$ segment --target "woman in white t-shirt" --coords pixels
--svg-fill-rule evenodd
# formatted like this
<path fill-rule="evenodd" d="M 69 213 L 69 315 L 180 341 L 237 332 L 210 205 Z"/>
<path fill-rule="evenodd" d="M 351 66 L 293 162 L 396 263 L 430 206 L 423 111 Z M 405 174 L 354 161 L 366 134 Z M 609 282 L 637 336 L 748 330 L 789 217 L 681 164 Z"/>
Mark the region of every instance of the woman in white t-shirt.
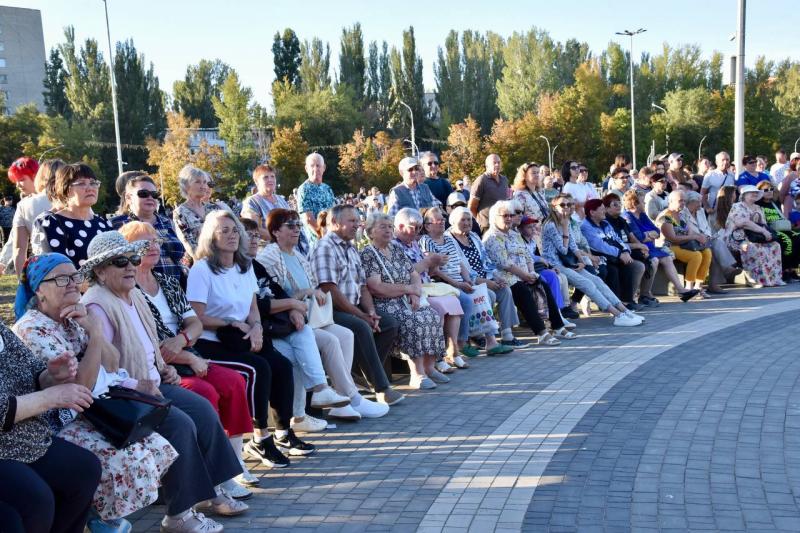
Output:
<path fill-rule="evenodd" d="M 288 467 L 291 461 L 284 455 L 307 455 L 315 451 L 315 447 L 297 438 L 290 427 L 294 392 L 292 363 L 269 345 L 264 347 L 264 335 L 256 295 L 259 290 L 250 259 L 246 253 L 246 239 L 242 238 L 244 230 L 233 214 L 225 209 L 209 212 L 200 231 L 195 252 L 195 262 L 189 273 L 187 284 L 187 297 L 203 326 L 203 330 L 195 345 L 196 350 L 211 361 L 237 367 L 248 377 L 248 398 L 252 400 L 251 410 L 254 414 L 253 439 L 244 446 L 246 452 L 270 468 Z M 268 431 L 268 406 L 272 408 L 276 428 L 274 438 Z M 226 338 L 226 343 L 220 342 L 220 337 Z"/>
<path fill-rule="evenodd" d="M 584 212 L 583 206 L 587 200 L 598 198 L 597 194 L 593 185 L 587 181 L 588 177 L 588 173 L 580 173 L 579 171 L 581 166 L 579 162 L 575 161 L 566 161 L 562 168 L 562 174 L 565 178 L 565 183 L 562 189 L 562 193 L 571 195 L 575 202 L 575 213 L 582 217 Z"/>

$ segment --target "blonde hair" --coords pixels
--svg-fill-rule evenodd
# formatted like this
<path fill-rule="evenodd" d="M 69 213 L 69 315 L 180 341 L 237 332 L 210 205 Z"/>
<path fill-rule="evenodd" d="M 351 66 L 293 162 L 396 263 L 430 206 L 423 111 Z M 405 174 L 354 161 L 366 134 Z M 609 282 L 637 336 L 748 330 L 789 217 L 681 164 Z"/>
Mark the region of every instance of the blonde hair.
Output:
<path fill-rule="evenodd" d="M 622 199 L 623 207 L 627 210 L 631 210 L 635 209 L 636 205 L 642 201 L 639 196 L 635 190 L 632 189 L 625 192 Z"/>
<path fill-rule="evenodd" d="M 531 162 L 532 163 L 525 163 L 517 168 L 517 172 L 512 185 L 512 189 L 521 191 L 528 189 L 526 182 L 526 175 L 529 170 L 537 165 Z M 533 175 L 535 175 L 537 179 L 537 190 L 541 187 L 541 183 L 539 182 L 540 176 L 537 168 L 537 172 Z"/>
<path fill-rule="evenodd" d="M 215 233 L 220 225 L 221 220 L 226 218 L 234 222 L 235 228 L 239 233 L 239 242 L 238 247 L 234 254 L 234 263 L 238 266 L 241 273 L 245 273 L 251 268 L 251 260 L 247 254 L 249 242 L 241 222 L 229 211 L 221 209 L 211 212 L 207 215 L 199 234 L 195 251 L 195 260 L 206 259 L 210 269 L 215 274 L 221 274 L 224 269 L 219 259 L 219 251 L 215 242 Z"/>
<path fill-rule="evenodd" d="M 156 230 L 150 223 L 138 221 L 132 221 L 125 224 L 118 230 L 128 242 L 133 242 L 139 240 L 144 240 L 144 235 L 154 235 L 158 236 L 158 232 Z"/>

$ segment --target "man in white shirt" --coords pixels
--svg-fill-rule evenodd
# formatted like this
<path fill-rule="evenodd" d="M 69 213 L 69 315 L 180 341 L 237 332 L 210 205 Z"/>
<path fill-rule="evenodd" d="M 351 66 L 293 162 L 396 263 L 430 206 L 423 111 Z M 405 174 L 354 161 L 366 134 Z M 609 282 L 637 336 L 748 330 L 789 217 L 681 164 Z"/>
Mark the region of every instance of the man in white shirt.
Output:
<path fill-rule="evenodd" d="M 776 151 L 775 155 L 776 163 L 771 166 L 769 173 L 775 186 L 779 187 L 784 178 L 789 167 L 789 163 L 787 159 L 787 155 L 785 150 L 781 148 Z"/>
<path fill-rule="evenodd" d="M 723 151 L 716 154 L 716 169 L 710 171 L 704 176 L 700 192 L 703 207 L 708 214 L 714 212 L 717 194 L 720 188 L 727 185 L 735 186 L 735 175 L 731 168 L 729 153 Z"/>

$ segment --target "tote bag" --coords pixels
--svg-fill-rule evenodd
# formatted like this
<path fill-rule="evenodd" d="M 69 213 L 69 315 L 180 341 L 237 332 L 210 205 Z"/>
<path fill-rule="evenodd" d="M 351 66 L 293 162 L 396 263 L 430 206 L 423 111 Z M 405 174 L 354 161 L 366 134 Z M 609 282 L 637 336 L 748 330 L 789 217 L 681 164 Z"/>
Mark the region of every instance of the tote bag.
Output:
<path fill-rule="evenodd" d="M 465 317 L 469 325 L 469 335 L 472 337 L 478 337 L 487 334 L 492 334 L 498 332 L 498 324 L 493 312 L 491 301 L 486 284 L 483 283 L 478 285 L 473 286 L 473 292 L 468 294 L 473 303 L 473 307 L 469 317 Z"/>

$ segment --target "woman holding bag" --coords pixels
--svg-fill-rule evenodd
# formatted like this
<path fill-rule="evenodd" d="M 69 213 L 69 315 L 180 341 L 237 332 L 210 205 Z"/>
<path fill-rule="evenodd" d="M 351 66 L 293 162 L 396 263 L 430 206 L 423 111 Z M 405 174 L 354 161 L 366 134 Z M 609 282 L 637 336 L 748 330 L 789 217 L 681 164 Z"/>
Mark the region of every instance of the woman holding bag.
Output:
<path fill-rule="evenodd" d="M 393 242 L 393 218 L 380 212 L 373 212 L 367 218 L 365 230 L 371 243 L 360 252 L 361 260 L 367 279 L 367 286 L 373 295 L 376 309 L 379 313 L 397 317 L 400 324 L 400 332 L 397 337 L 399 351 L 407 357 L 411 375 L 410 386 L 419 389 L 432 389 L 439 383 L 449 382 L 449 378 L 435 368 L 435 361 L 445 356 L 445 343 L 442 326 L 442 320 L 436 311 L 429 306 L 422 306 L 420 300 L 422 289 L 419 275 L 401 248 Z"/>
<path fill-rule="evenodd" d="M 266 224 L 272 242 L 259 251 L 251 242 L 249 253 L 257 254 L 254 268 L 262 267 L 292 298 L 296 309 L 302 309 L 312 297 L 322 308 L 333 303 L 330 295 L 320 291 L 313 270 L 305 258 L 297 250 L 301 229 L 299 215 L 294 211 L 277 208 L 268 213 Z M 388 413 L 388 406 L 365 399 L 360 395 L 351 375 L 353 359 L 354 337 L 351 331 L 332 322 L 321 327 L 311 328 L 326 372 L 329 376 L 334 390 L 340 395 L 350 399 L 350 404 L 342 407 L 334 407 L 328 412 L 329 416 L 350 420 L 381 417 Z M 254 221 L 244 218 L 242 222 L 249 234 L 255 234 Z"/>

